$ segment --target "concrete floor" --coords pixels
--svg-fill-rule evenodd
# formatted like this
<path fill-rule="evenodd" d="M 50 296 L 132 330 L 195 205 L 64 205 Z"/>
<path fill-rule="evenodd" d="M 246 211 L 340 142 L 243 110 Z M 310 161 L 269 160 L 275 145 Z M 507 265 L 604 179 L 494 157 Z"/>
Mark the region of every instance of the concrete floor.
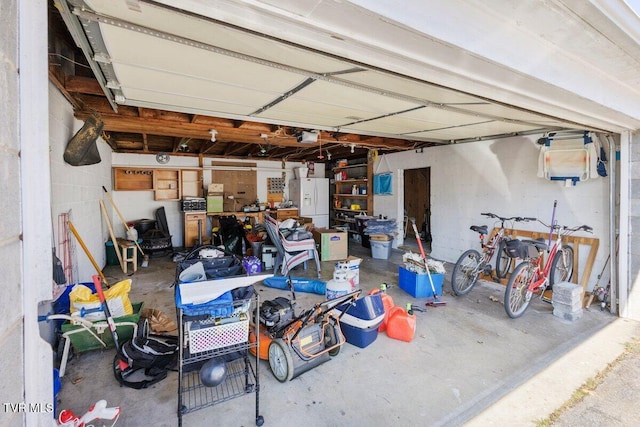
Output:
<path fill-rule="evenodd" d="M 279 383 L 271 373 L 267 362 L 259 362 L 259 408 L 266 425 L 277 426 L 303 425 L 310 426 L 384 426 L 397 425 L 458 426 L 477 418 L 470 425 L 504 425 L 494 413 L 490 421 L 483 422 L 482 416 L 502 398 L 514 391 L 616 320 L 614 316 L 599 310 L 585 311 L 583 317 L 573 323 L 553 317 L 551 304 L 535 300 L 522 318 L 510 319 L 502 307 L 503 286 L 482 280 L 466 297 L 452 296 L 449 278 L 453 265 L 448 263 L 443 296 L 447 306 L 426 308 L 424 299 L 415 299 L 397 287 L 398 266 L 402 264 L 402 250 L 393 250 L 389 260 L 371 259 L 370 250 L 350 241 L 349 254 L 363 258 L 360 270 L 360 286 L 365 294 L 384 282 L 393 285 L 388 291 L 396 305 L 414 304 L 428 311 L 417 313 L 417 332 L 411 343 L 391 339 L 381 332 L 375 342 L 363 349 L 346 343 L 338 356 L 287 383 Z M 111 371 L 114 349 L 78 353 L 69 363 L 58 398 L 58 410 L 67 408 L 81 414 L 98 399 L 106 399 L 109 405 L 123 407 L 117 426 L 178 426 L 177 409 L 178 373 L 171 372 L 167 379 L 146 390 L 120 388 Z M 174 317 L 173 290 L 170 286 L 175 277 L 175 265 L 169 257 L 151 259 L 148 268 L 140 268 L 132 277 L 131 301 L 144 301 L 146 307 L 157 308 Z M 183 426 L 255 426 L 256 393 L 248 395 L 183 415 Z M 534 400 L 544 407 L 554 409 L 562 404 L 551 391 L 544 391 Z M 297 292 L 298 310 L 305 309 L 322 300 L 323 296 Z M 280 296 L 287 296 L 287 292 L 257 284 L 261 301 Z M 126 277 L 118 267 L 108 266 L 104 272 L 111 284 Z M 298 268 L 291 274 L 295 277 L 313 277 L 316 269 L 311 262 L 308 272 Z M 333 273 L 333 262 L 322 262 L 322 278 L 328 281 Z M 545 417 L 550 411 L 535 411 L 526 424 L 513 423 L 509 425 L 529 425 L 535 419 Z M 511 413 L 507 419 L 517 418 L 517 411 Z M 507 406 L 501 410 L 507 412 L 515 408 Z"/>

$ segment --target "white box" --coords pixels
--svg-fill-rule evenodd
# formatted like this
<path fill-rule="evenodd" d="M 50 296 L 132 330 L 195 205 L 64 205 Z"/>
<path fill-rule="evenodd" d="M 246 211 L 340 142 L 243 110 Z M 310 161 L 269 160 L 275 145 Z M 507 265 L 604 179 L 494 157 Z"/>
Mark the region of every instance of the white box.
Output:
<path fill-rule="evenodd" d="M 224 184 L 220 183 L 212 183 L 208 185 L 207 192 L 208 195 L 222 195 L 222 194 L 224 190 Z"/>
<path fill-rule="evenodd" d="M 277 247 L 268 245 L 263 245 L 262 250 L 262 261 L 264 265 L 265 270 L 270 270 L 274 268 L 275 261 L 277 254 Z"/>

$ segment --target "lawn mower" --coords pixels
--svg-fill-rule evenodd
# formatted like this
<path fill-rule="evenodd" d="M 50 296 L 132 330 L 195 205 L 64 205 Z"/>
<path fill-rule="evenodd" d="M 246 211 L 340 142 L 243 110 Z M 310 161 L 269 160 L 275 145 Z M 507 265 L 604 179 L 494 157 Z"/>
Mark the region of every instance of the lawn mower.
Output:
<path fill-rule="evenodd" d="M 340 327 L 339 320 L 349 307 L 351 303 L 357 299 L 362 291 L 358 290 L 339 297 L 316 304 L 311 308 L 295 316 L 295 295 L 292 288 L 293 300 L 281 297 L 261 303 L 259 314 L 259 342 L 257 350 L 259 358 L 268 361 L 272 372 L 278 381 L 286 382 L 319 365 L 329 360 L 340 352 L 340 348 L 346 341 Z M 250 328 L 250 342 L 255 342 L 254 328 Z M 338 316 L 329 312 L 343 305 Z M 255 347 L 250 350 L 255 353 Z"/>

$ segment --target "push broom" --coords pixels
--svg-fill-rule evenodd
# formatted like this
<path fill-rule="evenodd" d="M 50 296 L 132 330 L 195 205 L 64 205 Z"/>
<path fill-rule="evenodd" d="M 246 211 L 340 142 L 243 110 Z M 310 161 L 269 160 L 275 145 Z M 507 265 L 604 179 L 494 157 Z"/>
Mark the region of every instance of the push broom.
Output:
<path fill-rule="evenodd" d="M 424 251 L 420 237 L 415 222 L 415 218 L 410 218 L 415 236 L 420 250 L 421 255 L 429 281 L 434 298 L 430 301 L 425 304 L 428 306 L 437 306 L 446 305 L 446 302 L 440 301 L 435 288 L 430 272 L 426 255 Z"/>

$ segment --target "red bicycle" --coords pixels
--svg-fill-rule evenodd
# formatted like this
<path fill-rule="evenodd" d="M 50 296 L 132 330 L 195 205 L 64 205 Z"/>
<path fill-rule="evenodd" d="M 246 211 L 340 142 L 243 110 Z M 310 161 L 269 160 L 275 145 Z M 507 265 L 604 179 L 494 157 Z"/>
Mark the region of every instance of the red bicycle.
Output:
<path fill-rule="evenodd" d="M 502 279 L 506 276 L 512 265 L 513 261 L 506 252 L 506 244 L 510 237 L 504 233 L 507 228 L 513 228 L 514 222 L 537 220 L 534 218 L 512 217 L 511 218 L 501 217 L 492 213 L 482 213 L 480 214 L 497 220 L 496 224 L 500 224 L 497 232 L 485 243 L 485 239 L 489 234 L 487 225 L 479 226 L 473 225 L 469 228 L 479 234 L 480 243 L 482 254 L 477 249 L 468 249 L 460 256 L 456 263 L 452 272 L 451 282 L 453 291 L 456 296 L 464 295 L 470 292 L 477 282 L 480 274 L 486 274 L 492 277 L 492 270 L 491 261 L 496 253 L 495 271 L 498 279 Z"/>
<path fill-rule="evenodd" d="M 574 252 L 572 246 L 562 244 L 562 237 L 582 229 L 587 232 L 592 232 L 592 226 L 583 225 L 571 228 L 554 224 L 549 226 L 538 220 L 542 224 L 551 229 L 551 235 L 556 234 L 556 239 L 550 250 L 547 242 L 528 240 L 514 240 L 507 242 L 507 253 L 512 257 L 524 260 L 515 267 L 510 277 L 505 291 L 504 306 L 507 313 L 512 319 L 522 316 L 528 307 L 534 295 L 539 295 L 542 299 L 545 290 L 557 283 L 570 280 L 573 273 Z M 548 256 L 543 266 L 542 254 L 548 250 Z"/>

